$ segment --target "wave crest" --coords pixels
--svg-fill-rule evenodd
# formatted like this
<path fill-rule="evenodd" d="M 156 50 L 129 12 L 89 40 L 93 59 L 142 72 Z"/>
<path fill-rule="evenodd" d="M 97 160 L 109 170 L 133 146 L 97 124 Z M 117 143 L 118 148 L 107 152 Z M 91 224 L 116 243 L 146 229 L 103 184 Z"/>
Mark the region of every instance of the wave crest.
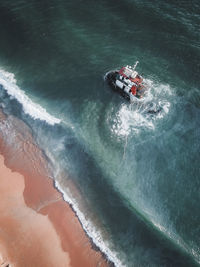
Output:
<path fill-rule="evenodd" d="M 18 102 L 22 104 L 23 109 L 24 113 L 28 114 L 29 115 L 34 119 L 38 119 L 46 122 L 51 125 L 58 124 L 62 121 L 61 120 L 51 115 L 42 107 L 38 104 L 32 101 L 25 93 L 25 92 L 18 87 L 17 84 L 14 74 L 12 73 L 7 72 L 1 69 L 0 70 L 0 85 L 2 85 L 4 89 L 11 97 L 15 98 Z"/>

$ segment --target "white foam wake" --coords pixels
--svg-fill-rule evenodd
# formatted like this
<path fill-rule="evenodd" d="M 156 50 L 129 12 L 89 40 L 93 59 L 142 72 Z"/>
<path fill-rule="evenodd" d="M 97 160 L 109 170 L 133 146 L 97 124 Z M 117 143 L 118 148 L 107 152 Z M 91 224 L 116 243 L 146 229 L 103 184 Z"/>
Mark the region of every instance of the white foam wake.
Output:
<path fill-rule="evenodd" d="M 154 130 L 156 126 L 156 122 L 161 119 L 168 114 L 171 103 L 173 99 L 172 90 L 169 85 L 157 84 L 150 80 L 145 80 L 146 85 L 149 89 L 145 97 L 141 99 L 133 98 L 130 105 L 124 104 L 121 105 L 119 110 L 116 113 L 114 118 L 112 122 L 110 122 L 111 126 L 111 131 L 116 135 L 122 137 L 126 137 L 132 132 L 138 134 L 141 130 L 145 129 L 149 129 Z M 151 110 L 156 112 L 152 116 Z M 159 111 L 156 113 L 157 109 Z"/>
<path fill-rule="evenodd" d="M 145 116 L 141 113 L 140 108 L 133 110 L 131 105 L 127 106 L 126 104 L 122 104 L 120 108 L 113 121 L 113 124 L 111 130 L 114 133 L 118 136 L 127 136 L 132 132 L 138 133 L 140 132 L 142 127 L 144 127 L 150 129 L 154 129 L 154 126 L 153 121 L 147 119 L 149 118 Z"/>
<path fill-rule="evenodd" d="M 84 230 L 87 234 L 92 240 L 95 245 L 106 255 L 109 260 L 115 264 L 115 266 L 119 267 L 123 267 L 124 266 L 120 260 L 118 259 L 117 254 L 112 251 L 103 239 L 99 230 L 98 231 L 94 225 L 93 225 L 91 221 L 87 220 L 84 214 L 79 210 L 78 205 L 78 204 L 75 199 L 70 198 L 64 190 L 63 190 L 58 181 L 55 181 L 55 187 L 62 193 L 63 197 L 64 200 L 70 204 L 73 208 L 73 209 L 80 221 Z"/>
<path fill-rule="evenodd" d="M 51 115 L 42 107 L 38 104 L 33 102 L 25 93 L 25 92 L 18 87 L 16 83 L 16 80 L 14 74 L 5 71 L 1 69 L 0 70 L 0 83 L 10 96 L 14 98 L 19 102 L 22 104 L 24 113 L 25 113 L 31 116 L 32 118 L 37 119 L 44 121 L 46 121 L 48 124 L 52 125 L 60 123 L 60 119 L 56 118 Z"/>

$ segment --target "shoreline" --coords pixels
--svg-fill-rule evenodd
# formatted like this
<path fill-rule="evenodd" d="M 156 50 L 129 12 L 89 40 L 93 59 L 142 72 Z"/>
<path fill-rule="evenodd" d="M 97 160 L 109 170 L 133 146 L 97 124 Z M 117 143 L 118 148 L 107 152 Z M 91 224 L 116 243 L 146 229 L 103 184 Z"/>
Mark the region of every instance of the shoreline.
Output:
<path fill-rule="evenodd" d="M 77 186 L 73 182 L 73 186 L 71 183 L 67 185 L 67 188 L 62 186 L 56 186 L 60 183 L 60 179 L 57 180 L 57 175 L 58 174 L 54 175 L 54 170 L 52 170 L 52 164 L 55 160 L 48 156 L 40 147 L 40 153 L 46 161 L 43 167 L 47 165 L 46 173 L 48 173 L 48 168 L 51 169 L 51 173 L 48 178 L 54 181 L 52 186 L 62 195 L 62 199 L 70 206 L 73 212 L 77 218 L 82 227 L 82 229 L 85 233 L 90 242 L 93 249 L 100 252 L 106 262 L 111 266 L 124 266 L 119 259 L 116 252 L 110 249 L 109 245 L 104 242 L 104 238 L 101 232 L 97 226 L 91 221 L 87 219 L 87 215 L 83 212 L 84 208 L 80 210 L 79 205 L 81 205 L 82 201 L 84 202 L 84 198 L 79 191 Z M 36 103 L 31 100 L 18 86 L 14 74 L 1 69 L 0 72 L 0 89 L 2 89 L 9 95 L 14 98 L 22 104 L 22 108 L 24 113 L 29 115 L 33 120 L 38 119 L 41 121 L 45 121 L 48 125 L 54 125 L 61 122 L 58 118 L 54 117 L 48 113 L 45 109 Z M 22 129 L 26 124 L 26 132 L 30 134 L 30 139 L 33 139 L 31 128 L 28 127 L 26 123 L 19 119 L 10 115 L 8 115 L 9 118 L 14 118 L 12 122 L 14 126 L 17 130 L 22 136 L 22 132 L 20 128 L 16 123 L 18 120 L 18 124 L 22 126 Z M 6 117 L 2 110 L 3 105 L 1 105 L 0 110 L 0 125 L 3 118 L 2 116 Z M 20 165 L 20 168 L 17 168 L 19 172 L 25 167 Z M 9 162 L 11 168 L 16 168 L 16 166 L 13 166 L 11 162 Z M 4 140 L 6 140 L 6 135 L 2 135 Z M 34 144 L 39 147 L 34 140 Z M 63 175 L 67 177 L 67 174 Z M 76 193 L 74 198 L 74 192 Z"/>
<path fill-rule="evenodd" d="M 99 251 L 107 262 L 109 267 L 115 267 L 113 266 L 122 267 L 124 266 L 115 253 L 112 251 L 110 249 L 106 244 L 104 244 L 101 234 L 94 226 L 91 222 L 86 219 L 84 213 L 79 209 L 77 204 L 76 201 L 72 200 L 62 188 L 57 180 L 54 184 L 57 190 L 62 193 L 64 201 L 69 204 L 72 210 L 79 221 L 85 233 L 90 240 L 92 248 L 97 251 Z"/>
<path fill-rule="evenodd" d="M 51 262 L 60 254 L 59 258 L 61 262 L 60 266 L 109 266 L 113 263 L 108 262 L 106 255 L 94 244 L 83 228 L 81 222 L 72 206 L 65 201 L 61 192 L 58 191 L 51 176 L 50 169 L 42 152 L 35 143 L 32 137 L 30 129 L 23 122 L 12 116 L 7 116 L 0 111 L 0 153 L 4 158 L 3 166 L 9 170 L 16 179 L 20 175 L 22 181 L 24 181 L 24 190 L 22 185 L 17 193 L 21 192 L 20 199 L 25 202 L 19 206 L 25 210 L 29 210 L 30 214 L 34 213 L 34 218 L 32 222 L 34 223 L 36 219 L 41 220 L 42 217 L 49 222 L 43 225 L 49 225 L 49 233 L 51 233 L 53 242 L 49 242 L 57 245 L 52 256 L 52 249 L 44 241 L 49 239 L 49 234 L 42 239 L 37 246 L 37 250 L 39 246 L 46 251 L 54 258 Z M 18 263 L 19 259 L 16 255 L 8 257 L 10 266 L 26 266 L 28 264 Z M 18 223 L 22 228 L 24 227 L 28 230 L 27 220 L 24 216 Z M 26 238 L 22 236 L 22 240 L 25 238 L 24 243 L 21 245 L 25 251 L 23 253 L 27 254 L 27 260 L 29 260 L 31 251 L 26 251 Z M 11 206 L 6 208 L 6 198 L 3 211 L 9 213 L 9 211 L 16 207 Z M 12 254 L 11 247 L 5 246 L 4 248 L 8 255 Z M 47 258 L 47 263 L 32 265 L 35 266 L 50 266 Z M 32 235 L 28 232 L 31 238 L 39 232 L 39 226 Z M 6 136 L 10 133 L 9 138 L 9 142 L 6 142 Z M 12 184 L 13 180 L 9 180 L 7 184 Z M 17 231 L 17 227 L 13 225 L 13 229 Z M 2 212 L 0 218 L 0 225 L 1 227 Z M 13 214 L 10 214 L 12 220 L 14 220 Z M 0 232 L 0 240 L 3 238 Z M 4 237 L 4 244 L 7 238 Z M 32 266 L 31 261 L 28 266 Z M 18 236 L 19 232 L 14 234 Z M 12 188 L 16 188 L 13 184 Z M 33 224 L 32 229 L 35 229 Z M 31 252 L 34 254 L 34 250 Z M 2 181 L 0 182 L 1 187 Z"/>

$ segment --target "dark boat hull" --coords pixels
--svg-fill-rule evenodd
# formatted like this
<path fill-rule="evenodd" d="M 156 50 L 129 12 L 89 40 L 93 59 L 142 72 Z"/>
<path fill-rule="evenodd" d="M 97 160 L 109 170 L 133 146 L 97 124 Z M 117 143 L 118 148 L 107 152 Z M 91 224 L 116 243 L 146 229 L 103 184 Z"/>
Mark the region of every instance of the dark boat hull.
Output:
<path fill-rule="evenodd" d="M 119 87 L 116 84 L 116 80 L 118 73 L 118 71 L 110 71 L 106 76 L 106 80 L 110 87 L 116 92 L 117 92 L 126 99 L 129 100 L 130 100 L 130 96 Z"/>

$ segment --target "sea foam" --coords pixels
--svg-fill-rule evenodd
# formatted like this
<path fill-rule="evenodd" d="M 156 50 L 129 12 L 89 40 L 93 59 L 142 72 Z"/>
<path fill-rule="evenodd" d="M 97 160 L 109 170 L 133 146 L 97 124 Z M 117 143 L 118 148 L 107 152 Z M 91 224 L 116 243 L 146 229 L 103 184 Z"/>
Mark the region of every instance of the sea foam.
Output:
<path fill-rule="evenodd" d="M 108 259 L 109 260 L 114 263 L 114 265 L 118 267 L 122 267 L 124 266 L 117 256 L 117 253 L 113 252 L 109 247 L 109 246 L 103 239 L 99 230 L 98 231 L 94 225 L 93 225 L 91 221 L 87 220 L 85 216 L 80 210 L 78 207 L 78 204 L 75 199 L 73 199 L 70 197 L 68 195 L 62 188 L 58 181 L 55 181 L 55 187 L 62 193 L 63 197 L 64 200 L 71 205 L 79 220 L 84 230 L 95 245 L 105 254 Z"/>
<path fill-rule="evenodd" d="M 5 71 L 1 69 L 0 70 L 0 83 L 10 96 L 14 98 L 20 103 L 22 104 L 23 109 L 24 113 L 25 113 L 31 116 L 32 118 L 37 119 L 44 121 L 45 121 L 49 124 L 52 125 L 60 123 L 60 119 L 57 118 L 51 115 L 42 107 L 38 104 L 33 102 L 25 93 L 25 92 L 18 87 L 16 81 L 14 74 Z"/>
<path fill-rule="evenodd" d="M 14 74 L 5 71 L 0 68 L 0 83 L 10 96 L 14 98 L 22 104 L 24 112 L 32 117 L 32 118 L 41 120 L 46 122 L 51 125 L 58 124 L 61 120 L 50 115 L 45 109 L 38 104 L 33 102 L 25 93 L 25 92 L 18 87 Z M 101 236 L 101 234 L 92 223 L 92 222 L 87 220 L 82 212 L 78 209 L 78 204 L 75 199 L 71 199 L 67 194 L 62 188 L 59 183 L 60 182 L 55 181 L 55 187 L 63 194 L 63 199 L 73 207 L 73 209 L 80 221 L 84 230 L 91 239 L 94 244 L 105 254 L 107 258 L 117 266 L 121 267 L 123 265 L 116 255 L 109 247 L 106 243 Z"/>
<path fill-rule="evenodd" d="M 138 99 L 134 97 L 128 106 L 127 103 L 123 103 L 120 107 L 118 111 L 117 111 L 113 120 L 110 124 L 111 124 L 111 132 L 120 137 L 127 137 L 132 131 L 134 134 L 138 134 L 145 129 L 154 130 L 156 126 L 156 122 L 161 119 L 168 114 L 173 96 L 172 95 L 172 90 L 169 85 L 159 84 L 152 81 L 153 80 L 146 79 L 145 82 L 148 89 L 147 93 L 144 98 Z M 155 114 L 152 115 L 149 111 L 154 111 L 155 109 Z"/>

